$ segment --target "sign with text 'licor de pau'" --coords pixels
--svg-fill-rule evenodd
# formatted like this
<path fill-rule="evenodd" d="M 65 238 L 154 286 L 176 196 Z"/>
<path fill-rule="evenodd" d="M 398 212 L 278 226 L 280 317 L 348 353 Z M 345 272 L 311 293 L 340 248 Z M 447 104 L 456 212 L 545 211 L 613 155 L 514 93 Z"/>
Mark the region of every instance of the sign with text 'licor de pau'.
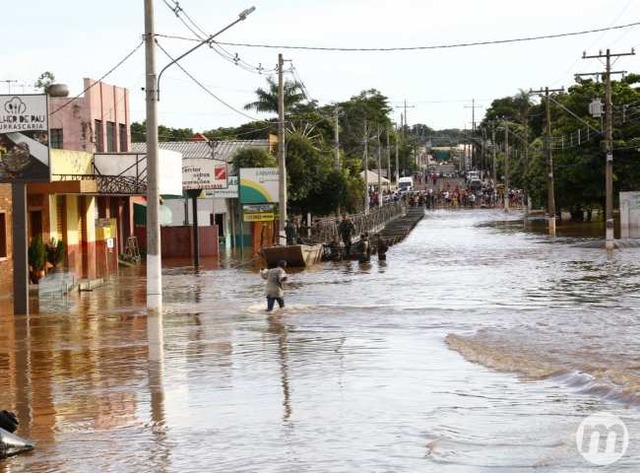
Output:
<path fill-rule="evenodd" d="M 48 100 L 46 95 L 0 95 L 0 182 L 27 181 L 50 181 L 49 153 Z"/>
<path fill-rule="evenodd" d="M 275 203 L 279 202 L 279 172 L 278 168 L 241 168 L 239 173 L 240 181 L 239 191 L 241 203 Z"/>

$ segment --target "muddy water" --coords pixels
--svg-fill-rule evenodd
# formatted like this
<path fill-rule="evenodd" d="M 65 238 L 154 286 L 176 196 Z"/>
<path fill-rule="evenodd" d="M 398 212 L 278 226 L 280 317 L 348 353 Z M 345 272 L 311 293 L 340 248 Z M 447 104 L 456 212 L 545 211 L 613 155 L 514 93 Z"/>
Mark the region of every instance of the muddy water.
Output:
<path fill-rule="evenodd" d="M 163 274 L 165 308 L 161 316 L 146 317 L 145 282 L 139 268 L 128 269 L 105 287 L 64 297 L 55 293 L 42 297 L 32 316 L 14 319 L 5 303 L 0 320 L 0 407 L 15 410 L 21 421 L 18 433 L 38 444 L 34 452 L 0 461 L 0 472 L 352 472 L 637 471 L 640 467 L 640 349 L 638 345 L 638 287 L 640 283 L 640 249 L 625 249 L 608 254 L 602 250 L 575 247 L 576 234 L 551 240 L 536 228 L 524 227 L 519 214 L 488 211 L 437 212 L 428 213 L 407 240 L 389 250 L 387 264 L 327 263 L 293 275 L 286 294 L 288 308 L 272 317 L 265 317 L 262 284 L 255 268 L 229 261 L 197 271 L 167 261 Z M 627 425 L 631 439 L 626 455 L 607 470 L 589 465 L 577 451 L 574 433 L 585 416 L 602 410 L 618 415 Z"/>

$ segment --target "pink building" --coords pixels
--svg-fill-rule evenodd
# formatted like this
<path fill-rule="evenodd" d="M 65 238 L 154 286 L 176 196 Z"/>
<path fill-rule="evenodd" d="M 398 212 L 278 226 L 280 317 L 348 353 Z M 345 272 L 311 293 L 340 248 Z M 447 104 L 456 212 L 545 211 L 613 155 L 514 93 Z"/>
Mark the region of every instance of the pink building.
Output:
<path fill-rule="evenodd" d="M 51 148 L 92 152 L 127 152 L 130 148 L 130 130 L 129 91 L 124 88 L 85 78 L 83 96 L 75 98 L 51 96 L 49 101 L 50 117 L 49 125 L 50 129 L 49 142 Z"/>

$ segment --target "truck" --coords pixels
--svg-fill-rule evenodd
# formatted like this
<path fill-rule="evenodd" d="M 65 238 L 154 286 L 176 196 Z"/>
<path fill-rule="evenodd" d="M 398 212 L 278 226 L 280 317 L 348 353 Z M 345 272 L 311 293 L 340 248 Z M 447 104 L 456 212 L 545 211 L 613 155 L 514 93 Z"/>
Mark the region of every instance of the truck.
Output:
<path fill-rule="evenodd" d="M 413 178 L 411 177 L 402 177 L 398 179 L 398 189 L 401 193 L 402 192 L 412 191 L 414 188 Z"/>

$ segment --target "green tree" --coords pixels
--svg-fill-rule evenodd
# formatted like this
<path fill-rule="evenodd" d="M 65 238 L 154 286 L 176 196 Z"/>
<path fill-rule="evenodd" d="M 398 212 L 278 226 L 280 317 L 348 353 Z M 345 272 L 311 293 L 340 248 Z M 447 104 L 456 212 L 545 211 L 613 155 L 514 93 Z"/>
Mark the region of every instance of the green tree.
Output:
<path fill-rule="evenodd" d="M 37 88 L 42 89 L 44 93 L 48 93 L 49 88 L 55 81 L 55 77 L 53 73 L 49 71 L 46 71 L 41 74 L 36 81 L 34 85 L 36 89 Z"/>
<path fill-rule="evenodd" d="M 257 96 L 257 100 L 243 106 L 247 110 L 252 110 L 263 113 L 278 113 L 278 85 L 273 78 L 267 78 L 268 85 L 268 89 L 259 88 L 255 90 Z M 301 86 L 298 82 L 292 81 L 285 81 L 283 85 L 284 105 L 285 111 L 289 111 L 302 104 L 305 99 L 305 95 Z"/>
<path fill-rule="evenodd" d="M 158 125 L 158 138 L 160 142 L 188 141 L 194 134 L 193 128 L 172 128 L 161 125 Z M 130 125 L 131 139 L 132 143 L 140 143 L 146 141 L 146 121 L 140 122 L 142 123 L 135 122 Z"/>
<path fill-rule="evenodd" d="M 130 127 L 131 139 L 131 143 L 139 143 L 146 142 L 146 121 L 141 122 L 143 123 L 135 122 L 131 123 Z"/>
<path fill-rule="evenodd" d="M 275 157 L 263 148 L 249 147 L 241 149 L 236 152 L 232 159 L 232 173 L 237 176 L 239 169 L 244 168 L 276 167 L 278 166 Z"/>

